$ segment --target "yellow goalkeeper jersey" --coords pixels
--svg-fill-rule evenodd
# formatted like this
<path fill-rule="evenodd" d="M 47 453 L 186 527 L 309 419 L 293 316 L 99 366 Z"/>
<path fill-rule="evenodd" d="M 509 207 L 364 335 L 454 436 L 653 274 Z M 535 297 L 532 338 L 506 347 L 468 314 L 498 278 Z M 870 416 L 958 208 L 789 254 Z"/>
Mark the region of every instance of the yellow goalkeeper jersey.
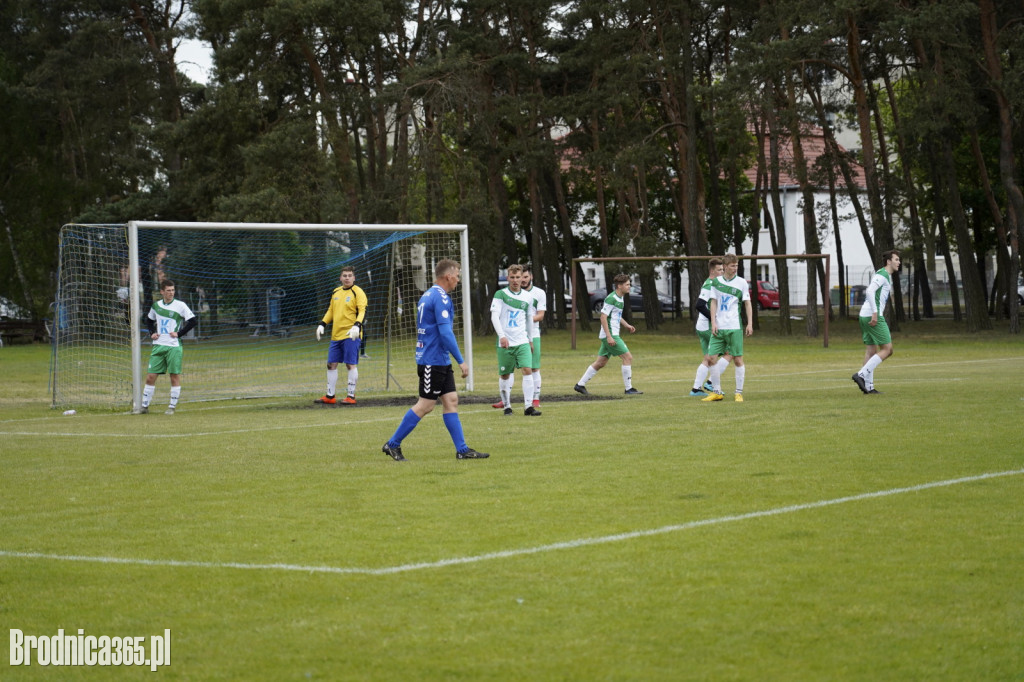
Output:
<path fill-rule="evenodd" d="M 365 317 L 367 305 L 367 297 L 360 287 L 354 285 L 348 289 L 343 286 L 337 287 L 333 292 L 330 305 L 322 320 L 327 325 L 333 325 L 331 336 L 331 340 L 342 340 L 348 338 L 349 329 L 358 321 L 361 325 Z"/>

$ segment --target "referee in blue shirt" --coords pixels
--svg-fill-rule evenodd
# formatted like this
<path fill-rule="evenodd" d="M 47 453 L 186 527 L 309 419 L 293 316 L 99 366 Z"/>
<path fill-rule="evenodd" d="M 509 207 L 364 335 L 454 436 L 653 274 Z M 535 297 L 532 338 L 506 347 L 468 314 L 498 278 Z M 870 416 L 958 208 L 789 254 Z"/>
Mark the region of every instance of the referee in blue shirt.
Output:
<path fill-rule="evenodd" d="M 416 356 L 419 391 L 419 398 L 416 404 L 407 411 L 392 437 L 383 445 L 382 451 L 397 461 L 405 461 L 400 444 L 416 427 L 422 418 L 432 411 L 440 398 L 443 408 L 443 420 L 455 446 L 457 459 L 486 459 L 490 454 L 475 451 L 466 444 L 458 411 L 458 399 L 454 374 L 449 355 L 458 363 L 463 378 L 468 377 L 468 367 L 463 358 L 453 331 L 454 308 L 450 295 L 459 283 L 461 267 L 455 260 L 445 259 L 436 264 L 434 285 L 421 296 L 417 308 L 417 335 Z"/>

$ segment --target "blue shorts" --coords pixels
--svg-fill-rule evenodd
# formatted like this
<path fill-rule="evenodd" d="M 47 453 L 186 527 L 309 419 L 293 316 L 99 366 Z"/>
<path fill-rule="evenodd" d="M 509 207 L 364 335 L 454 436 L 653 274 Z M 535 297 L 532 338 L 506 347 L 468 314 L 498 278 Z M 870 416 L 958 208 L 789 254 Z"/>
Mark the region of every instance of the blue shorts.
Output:
<path fill-rule="evenodd" d="M 357 365 L 359 360 L 360 341 L 347 338 L 339 341 L 332 340 L 329 347 L 327 363 L 343 363 L 351 365 Z"/>

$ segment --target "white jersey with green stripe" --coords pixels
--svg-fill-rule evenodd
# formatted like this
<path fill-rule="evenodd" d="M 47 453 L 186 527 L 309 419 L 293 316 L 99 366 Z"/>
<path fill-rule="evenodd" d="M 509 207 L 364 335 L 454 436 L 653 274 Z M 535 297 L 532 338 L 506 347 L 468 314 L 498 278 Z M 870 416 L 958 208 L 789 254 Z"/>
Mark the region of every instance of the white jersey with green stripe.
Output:
<path fill-rule="evenodd" d="M 529 290 L 522 289 L 531 305 L 530 316 L 531 320 L 538 312 L 547 310 L 546 297 L 544 290 L 536 286 L 531 286 Z M 532 338 L 539 338 L 541 334 L 541 325 L 535 322 L 534 323 Z"/>
<path fill-rule="evenodd" d="M 737 276 L 730 280 L 726 280 L 724 276 L 720 276 L 712 282 L 712 297 L 718 301 L 718 307 L 716 315 L 717 327 L 723 330 L 737 330 L 742 328 L 741 322 L 740 309 L 742 302 L 751 300 L 749 286 L 744 278 Z"/>
<path fill-rule="evenodd" d="M 531 300 L 521 288 L 518 292 L 513 292 L 507 287 L 496 292 L 493 298 L 490 311 L 492 323 L 498 335 L 498 344 L 502 337 L 507 337 L 510 347 L 529 343 L 532 336 L 534 326 L 531 313 Z"/>
<path fill-rule="evenodd" d="M 609 332 L 613 336 L 619 336 L 620 332 L 621 320 L 624 308 L 624 299 L 617 295 L 614 290 L 606 297 L 601 313 L 607 315 Z M 606 335 L 602 325 L 599 335 L 599 339 L 605 339 Z"/>
<path fill-rule="evenodd" d="M 708 277 L 705 281 L 699 293 L 699 299 L 710 302 L 712 295 L 712 279 Z M 698 332 L 710 330 L 710 320 L 702 314 L 698 313 L 695 328 Z"/>
<path fill-rule="evenodd" d="M 148 319 L 156 321 L 156 330 L 159 335 L 158 339 L 153 341 L 153 345 L 175 347 L 179 346 L 179 338 L 169 336 L 171 332 L 177 332 L 186 320 L 193 318 L 194 314 L 184 302 L 174 298 L 168 305 L 161 300 L 155 301 L 148 313 Z"/>
<path fill-rule="evenodd" d="M 865 293 L 865 300 L 859 314 L 862 317 L 870 317 L 877 313 L 879 315 L 883 314 L 892 289 L 891 277 L 887 269 L 883 268 L 875 273 Z"/>

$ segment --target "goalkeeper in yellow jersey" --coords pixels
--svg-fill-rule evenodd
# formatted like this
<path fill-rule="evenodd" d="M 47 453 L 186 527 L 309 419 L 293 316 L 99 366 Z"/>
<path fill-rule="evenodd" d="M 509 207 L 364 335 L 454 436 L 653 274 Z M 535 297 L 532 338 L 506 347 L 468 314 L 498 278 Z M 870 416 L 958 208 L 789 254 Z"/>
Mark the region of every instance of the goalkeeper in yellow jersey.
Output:
<path fill-rule="evenodd" d="M 342 284 L 333 291 L 330 305 L 317 328 L 316 337 L 318 342 L 328 327 L 332 327 L 331 338 L 327 361 L 327 392 L 323 398 L 317 399 L 317 403 L 334 404 L 338 402 L 335 393 L 338 376 L 338 364 L 344 362 L 348 370 L 347 395 L 340 403 L 352 405 L 356 404 L 355 394 L 358 377 L 358 365 L 363 322 L 366 314 L 367 298 L 363 290 L 355 284 L 356 275 L 353 266 L 344 266 L 341 271 L 339 279 Z"/>

